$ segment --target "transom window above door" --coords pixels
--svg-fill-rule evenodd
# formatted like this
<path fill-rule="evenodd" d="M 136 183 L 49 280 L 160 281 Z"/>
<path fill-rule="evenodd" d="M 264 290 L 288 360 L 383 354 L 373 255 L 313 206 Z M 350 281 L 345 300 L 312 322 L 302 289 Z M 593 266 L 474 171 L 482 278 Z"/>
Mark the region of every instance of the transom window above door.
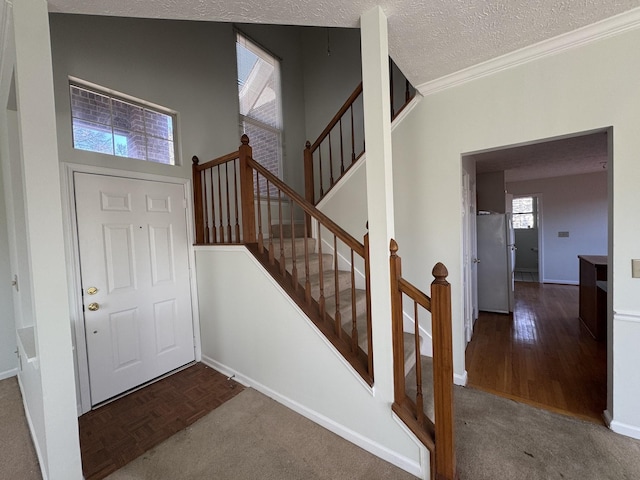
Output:
<path fill-rule="evenodd" d="M 86 85 L 73 79 L 70 83 L 70 93 L 73 139 L 73 145 L 75 149 L 83 150 L 171 165 L 176 165 L 176 112 L 139 100 L 91 85 Z"/>

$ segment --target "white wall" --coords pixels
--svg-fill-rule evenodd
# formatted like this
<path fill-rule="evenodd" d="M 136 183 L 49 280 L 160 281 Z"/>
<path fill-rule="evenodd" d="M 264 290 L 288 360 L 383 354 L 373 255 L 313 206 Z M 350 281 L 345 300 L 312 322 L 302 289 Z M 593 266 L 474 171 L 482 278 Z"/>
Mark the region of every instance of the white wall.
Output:
<path fill-rule="evenodd" d="M 13 277 L 9 255 L 9 241 L 7 225 L 7 212 L 4 198 L 5 192 L 2 172 L 0 169 L 0 277 L 2 281 L 0 284 L 0 304 L 2 307 L 0 310 L 0 379 L 15 375 L 17 371 L 18 362 L 15 354 L 16 346 L 15 328 L 12 287 L 10 281 Z M 0 152 L 0 159 L 5 155 Z M 5 137 L 0 132 L 0 138 Z"/>
<path fill-rule="evenodd" d="M 640 176 L 640 163 L 636 160 L 640 147 L 640 91 L 637 87 L 640 70 L 640 30 L 635 29 L 507 69 L 428 95 L 394 132 L 394 156 L 396 231 L 405 262 L 404 271 L 409 281 L 422 280 L 429 266 L 440 260 L 448 266 L 453 296 L 454 350 L 455 374 L 463 374 L 465 370 L 462 312 L 460 198 L 461 154 L 612 127 L 613 165 L 608 175 L 612 186 L 612 203 L 610 255 L 610 306 L 617 314 L 611 327 L 613 343 L 609 345 L 614 360 L 609 364 L 609 375 L 613 383 L 613 398 L 607 407 L 619 432 L 623 429 L 640 437 L 640 410 L 636 401 L 640 396 L 640 351 L 637 347 L 640 342 L 640 280 L 631 278 L 630 259 L 640 257 L 639 229 L 636 223 L 627 220 L 640 217 L 640 205 L 637 201 L 636 181 Z"/>
<path fill-rule="evenodd" d="M 579 283 L 578 255 L 607 255 L 608 212 L 607 189 L 607 171 L 595 173 L 507 183 L 507 191 L 515 195 L 538 193 L 542 194 L 542 243 L 544 263 L 544 281 L 554 283 Z M 560 231 L 569 231 L 569 237 L 557 237 Z"/>
<path fill-rule="evenodd" d="M 2 94 L 7 86 L 6 69 L 15 71 L 20 156 L 25 197 L 23 205 L 12 205 L 14 211 L 24 208 L 25 238 L 29 266 L 28 277 L 21 279 L 21 284 L 29 286 L 32 296 L 35 361 L 23 366 L 19 374 L 28 419 L 44 478 L 56 480 L 82 478 L 75 400 L 71 335 L 65 273 L 64 252 L 53 86 L 53 80 L 47 6 L 43 0 L 24 0 L 13 5 L 13 38 L 8 56 L 2 55 Z M 8 141 L 9 113 L 3 108 L 0 112 L 3 142 Z M 8 159 L 3 158 L 3 168 Z"/>
<path fill-rule="evenodd" d="M 370 389 L 257 261 L 242 247 L 197 247 L 196 260 L 201 320 L 202 355 L 205 362 L 272 397 L 338 434 L 408 471 L 418 475 L 420 467 L 419 448 L 394 418 L 389 403 L 377 401 Z"/>

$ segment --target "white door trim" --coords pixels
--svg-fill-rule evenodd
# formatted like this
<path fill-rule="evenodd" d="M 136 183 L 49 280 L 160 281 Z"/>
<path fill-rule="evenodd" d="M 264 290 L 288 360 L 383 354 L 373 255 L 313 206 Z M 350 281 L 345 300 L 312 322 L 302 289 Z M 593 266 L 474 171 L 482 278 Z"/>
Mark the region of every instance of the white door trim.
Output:
<path fill-rule="evenodd" d="M 190 179 L 165 176 L 71 163 L 61 163 L 61 173 L 63 217 L 63 225 L 65 237 L 65 251 L 67 259 L 67 275 L 74 355 L 78 415 L 88 412 L 91 408 L 88 362 L 82 305 L 79 250 L 75 203 L 75 195 L 73 177 L 76 172 L 111 176 L 176 184 L 182 185 L 185 191 L 187 222 L 188 258 L 190 273 L 190 281 L 195 353 L 196 362 L 201 360 L 201 345 L 195 262 L 193 224 L 193 197 Z"/>

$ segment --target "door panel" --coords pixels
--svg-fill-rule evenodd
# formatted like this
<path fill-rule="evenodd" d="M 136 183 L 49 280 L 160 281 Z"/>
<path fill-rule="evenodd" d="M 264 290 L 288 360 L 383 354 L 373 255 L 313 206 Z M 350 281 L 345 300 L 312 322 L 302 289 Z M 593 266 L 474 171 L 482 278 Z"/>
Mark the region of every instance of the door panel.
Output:
<path fill-rule="evenodd" d="M 195 360 L 194 348 L 184 188 L 180 185 L 82 173 L 74 175 L 87 350 L 92 406 Z M 89 295 L 90 286 L 97 290 Z M 88 308 L 94 303 L 98 309 Z"/>

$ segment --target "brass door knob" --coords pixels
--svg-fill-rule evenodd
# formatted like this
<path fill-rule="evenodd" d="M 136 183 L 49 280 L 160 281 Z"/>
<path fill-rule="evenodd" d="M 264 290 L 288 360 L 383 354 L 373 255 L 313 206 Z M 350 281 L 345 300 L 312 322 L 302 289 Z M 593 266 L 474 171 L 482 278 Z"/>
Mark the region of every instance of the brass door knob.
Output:
<path fill-rule="evenodd" d="M 93 311 L 97 311 L 100 307 L 98 303 L 93 302 L 88 305 L 88 310 Z"/>

